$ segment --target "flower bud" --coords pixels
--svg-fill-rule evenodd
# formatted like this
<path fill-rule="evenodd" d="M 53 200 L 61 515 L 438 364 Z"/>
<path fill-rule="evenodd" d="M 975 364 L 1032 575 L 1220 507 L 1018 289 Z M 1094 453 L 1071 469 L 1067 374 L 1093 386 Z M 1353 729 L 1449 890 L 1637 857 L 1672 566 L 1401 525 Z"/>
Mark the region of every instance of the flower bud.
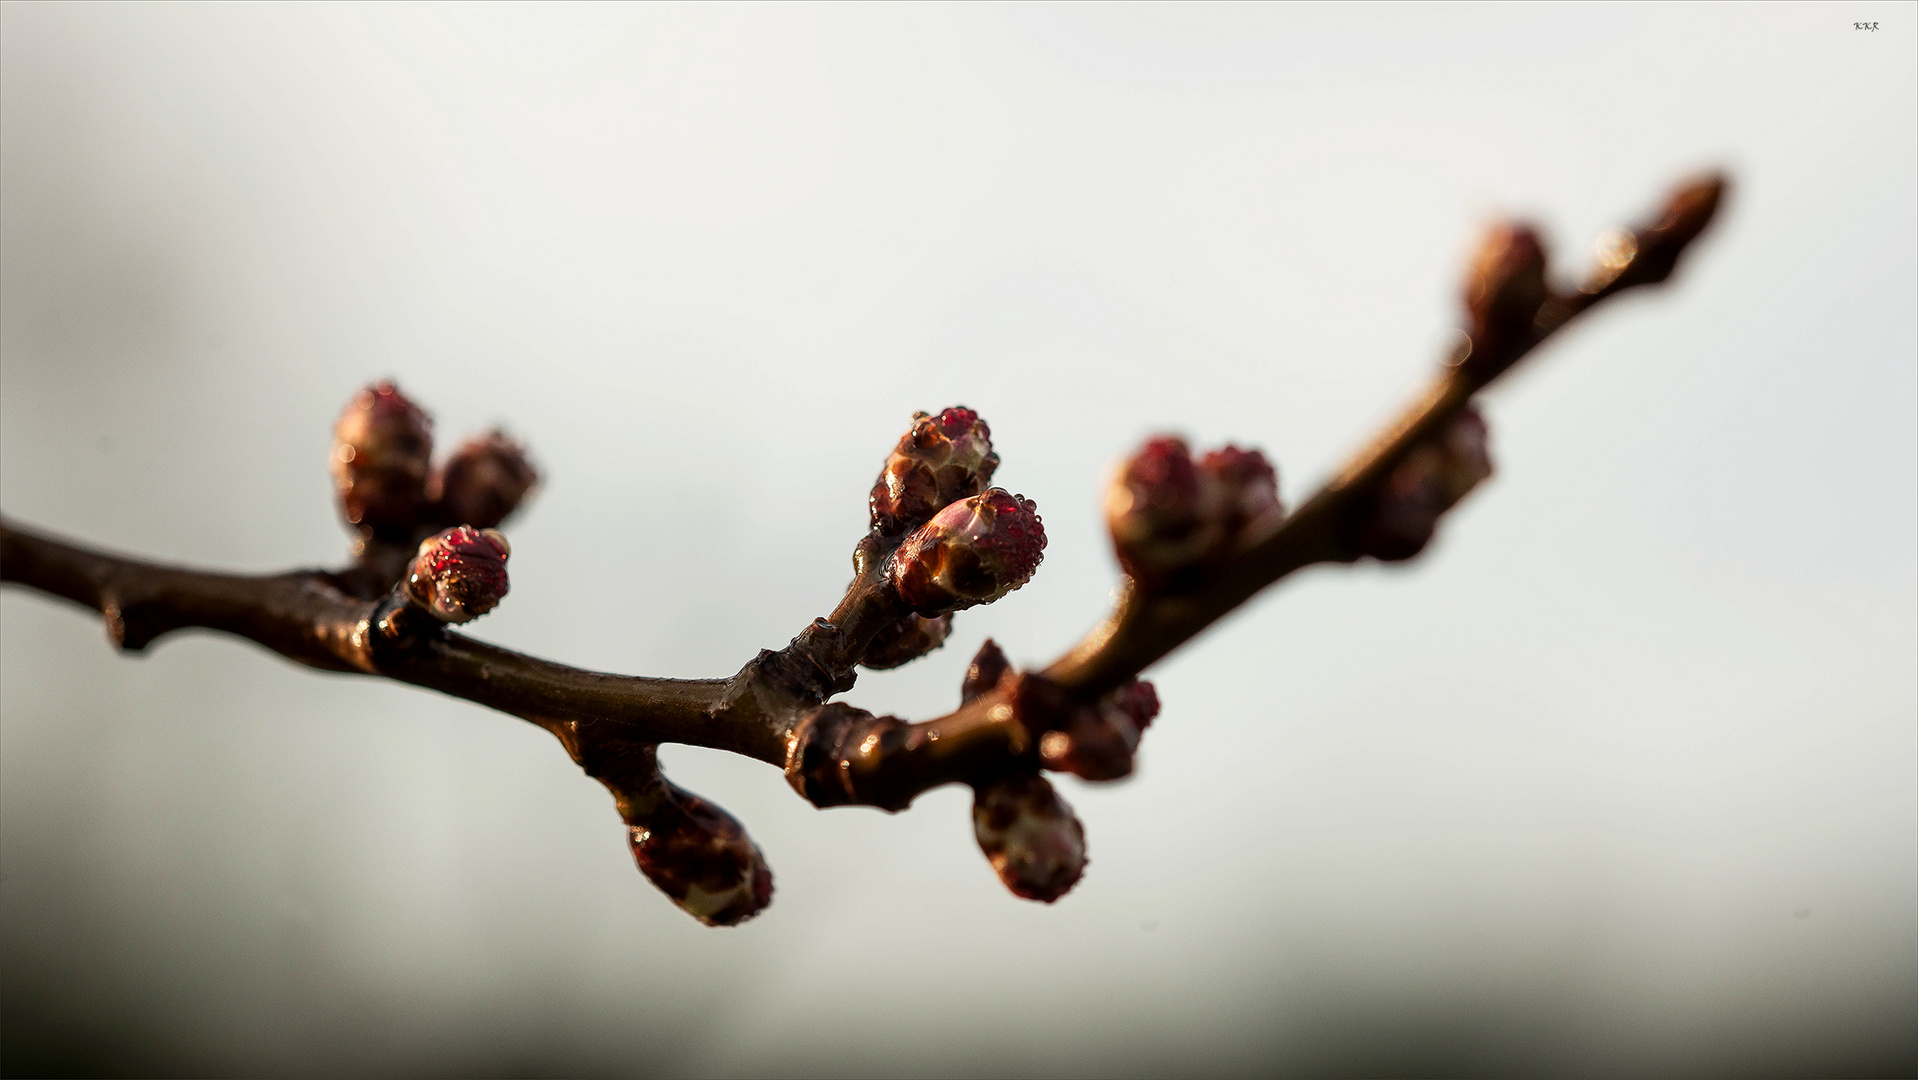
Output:
<path fill-rule="evenodd" d="M 1433 535 L 1439 517 L 1494 471 L 1489 457 L 1487 424 L 1476 408 L 1467 405 L 1440 433 L 1414 447 L 1386 478 L 1378 492 L 1372 510 L 1360 523 L 1354 543 L 1360 553 L 1387 561 L 1406 560 L 1421 551 Z"/>
<path fill-rule="evenodd" d="M 538 473 L 527 458 L 523 447 L 497 429 L 469 440 L 435 471 L 428 485 L 428 497 L 437 507 L 441 520 L 481 528 L 495 527 L 511 515 L 538 482 Z"/>
<path fill-rule="evenodd" d="M 997 687 L 1012 666 L 996 642 L 988 638 L 981 646 L 969 666 L 961 686 L 962 704 L 967 703 Z"/>
<path fill-rule="evenodd" d="M 989 427 L 974 411 L 963 407 L 952 407 L 935 416 L 915 412 L 913 426 L 891 453 L 869 497 L 872 530 L 886 536 L 896 536 L 929 521 L 942 507 L 985 491 L 1000 460 L 992 450 Z"/>
<path fill-rule="evenodd" d="M 1589 294 L 1610 288 L 1654 284 L 1668 279 L 1685 248 L 1703 232 L 1716 214 L 1726 192 L 1727 182 L 1723 175 L 1713 174 L 1690 180 L 1671 193 L 1656 222 L 1633 230 L 1619 230 L 1608 234 L 1601 246 L 1596 271 L 1582 289 Z"/>
<path fill-rule="evenodd" d="M 1107 520 L 1122 566 L 1136 577 L 1192 563 L 1217 543 L 1216 528 L 1209 529 L 1201 514 L 1199 473 L 1185 441 L 1174 437 L 1160 437 L 1150 440 L 1124 464 L 1108 491 L 1106 502 Z"/>
<path fill-rule="evenodd" d="M 1052 903 L 1069 891 L 1081 877 L 1087 862 L 1084 829 L 1068 805 L 1059 797 L 1046 779 L 1034 773 L 1017 773 L 975 788 L 974 827 L 979 846 L 1006 887 L 1022 898 Z"/>
<path fill-rule="evenodd" d="M 1040 757 L 1046 768 L 1072 773 L 1088 781 L 1112 781 L 1131 774 L 1141 735 L 1161 709 L 1152 683 L 1134 680 L 1106 695 L 1092 705 L 1073 708 L 1060 729 L 1048 731 L 1039 740 Z"/>
<path fill-rule="evenodd" d="M 860 661 L 861 665 L 873 670 L 886 670 L 899 667 L 941 647 L 950 632 L 952 615 L 948 614 L 931 619 L 911 614 L 890 624 L 875 637 Z"/>
<path fill-rule="evenodd" d="M 1120 470 L 1107 492 L 1106 515 L 1122 567 L 1134 578 L 1154 581 L 1225 555 L 1282 517 L 1275 470 L 1261 453 L 1228 445 L 1194 462 L 1185 441 L 1172 437 L 1158 437 L 1147 442 Z"/>
<path fill-rule="evenodd" d="M 1046 539 L 1042 523 L 1031 501 L 996 488 L 944 507 L 933 519 L 910 534 L 893 554 L 888 574 L 896 594 L 914 611 L 928 618 L 995 600 L 1026 583 L 1040 563 Z"/>
<path fill-rule="evenodd" d="M 359 391 L 337 421 L 331 467 L 342 514 L 349 524 L 386 532 L 407 530 L 417 523 L 423 506 L 432 446 L 431 418 L 387 380 Z"/>
<path fill-rule="evenodd" d="M 1200 479 L 1219 508 L 1217 512 L 1224 518 L 1228 535 L 1241 538 L 1267 524 L 1276 522 L 1283 514 L 1275 469 L 1259 450 L 1244 450 L 1228 444 L 1220 449 L 1208 452 L 1199 462 Z"/>
<path fill-rule="evenodd" d="M 735 818 L 709 801 L 662 781 L 665 789 L 645 814 L 629 824 L 629 842 L 636 864 L 648 879 L 686 912 L 708 926 L 734 926 L 748 920 L 769 905 L 773 889 L 772 874 L 761 852 Z"/>
<path fill-rule="evenodd" d="M 424 540 L 410 566 L 403 587 L 407 597 L 445 623 L 466 623 L 493 609 L 509 590 L 506 562 L 511 550 L 506 538 L 496 530 L 458 526 Z"/>
<path fill-rule="evenodd" d="M 1463 299 L 1472 348 L 1464 363 L 1469 366 L 1507 363 L 1512 359 L 1510 348 L 1530 335 L 1533 321 L 1550 294 L 1545 278 L 1546 257 L 1536 231 L 1524 224 L 1504 224 L 1494 227 L 1482 242 L 1466 278 Z"/>

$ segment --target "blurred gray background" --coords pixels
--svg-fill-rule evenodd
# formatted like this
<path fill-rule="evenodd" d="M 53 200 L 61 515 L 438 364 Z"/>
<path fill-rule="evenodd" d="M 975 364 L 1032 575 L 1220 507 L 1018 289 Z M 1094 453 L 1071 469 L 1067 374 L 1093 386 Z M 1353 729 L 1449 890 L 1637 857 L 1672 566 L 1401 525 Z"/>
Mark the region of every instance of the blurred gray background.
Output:
<path fill-rule="evenodd" d="M 675 676 L 722 676 L 833 605 L 875 471 L 912 411 L 968 403 L 991 421 L 1007 486 L 1038 500 L 1051 538 L 1046 566 L 1021 593 L 960 618 L 948 648 L 900 673 L 867 676 L 849 701 L 920 718 L 951 708 L 967 657 L 990 634 L 1019 662 L 1049 661 L 1097 620 L 1117 579 L 1097 509 L 1109 465 L 1156 430 L 1264 446 L 1295 501 L 1411 390 L 1455 326 L 1458 270 L 1487 220 L 1534 215 L 1571 271 L 1597 235 L 1703 166 L 1733 170 L 1736 201 L 1672 288 L 1605 309 L 1489 397 L 1498 472 L 1414 566 L 1308 571 L 1155 670 L 1166 709 L 1128 783 L 1062 786 L 1087 823 L 1093 863 L 1079 889 L 1052 908 L 1010 898 L 972 845 L 966 792 L 938 790 L 904 814 L 809 810 L 766 765 L 680 747 L 668 769 L 745 820 L 777 871 L 774 907 L 733 932 L 698 927 L 634 871 L 610 799 L 530 724 L 404 686 L 308 672 L 234 640 L 188 635 L 122 659 L 85 613 L 9 588 L 0 604 L 0 1038 L 7 1072 L 310 1074 L 1907 1074 L 1918 1067 L 1918 46 L 1911 4 L 1734 7 L 672 6 L 80 6 L 11 2 L 0 8 L 0 472 L 7 514 L 132 553 L 258 571 L 343 558 L 324 461 L 333 417 L 359 384 L 391 375 L 436 413 L 443 444 L 497 421 L 529 441 L 549 481 L 513 536 L 513 593 L 478 636 L 585 667 Z"/>

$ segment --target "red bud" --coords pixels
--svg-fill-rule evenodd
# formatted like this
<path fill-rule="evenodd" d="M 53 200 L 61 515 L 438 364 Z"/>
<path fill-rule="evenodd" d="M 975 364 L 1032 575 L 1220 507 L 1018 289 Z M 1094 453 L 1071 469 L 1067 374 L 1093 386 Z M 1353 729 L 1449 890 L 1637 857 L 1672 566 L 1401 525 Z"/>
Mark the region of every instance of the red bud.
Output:
<path fill-rule="evenodd" d="M 1439 434 L 1413 448 L 1383 481 L 1372 509 L 1357 531 L 1356 545 L 1361 553 L 1387 561 L 1405 560 L 1419 553 L 1434 534 L 1439 517 L 1494 471 L 1489 457 L 1487 424 L 1475 407 L 1467 406 Z"/>
<path fill-rule="evenodd" d="M 429 483 L 428 497 L 438 507 L 441 520 L 483 528 L 496 527 L 512 514 L 538 482 L 538 473 L 527 458 L 524 448 L 498 429 L 467 441 L 436 470 Z"/>
<path fill-rule="evenodd" d="M 1550 294 L 1546 281 L 1546 257 L 1537 233 L 1524 224 L 1502 224 L 1490 230 L 1481 244 L 1466 278 L 1463 299 L 1471 348 L 1464 361 L 1466 367 L 1480 369 L 1480 377 L 1488 379 L 1514 360 L 1531 333 L 1534 320 Z"/>
<path fill-rule="evenodd" d="M 905 539 L 893 554 L 889 572 L 892 587 L 909 608 L 929 618 L 951 611 L 993 601 L 1024 584 L 1039 565 L 1047 538 L 1033 502 L 996 488 L 949 505 Z"/>
<path fill-rule="evenodd" d="M 508 591 L 507 559 L 511 549 L 504 536 L 495 530 L 459 526 L 429 538 L 421 544 L 403 583 L 407 596 L 436 617 L 448 623 L 465 623 L 482 615 L 494 608 Z"/>
<path fill-rule="evenodd" d="M 666 783 L 665 788 L 643 819 L 629 823 L 629 841 L 636 864 L 649 880 L 685 911 L 709 926 L 733 926 L 748 920 L 769 905 L 773 889 L 772 875 L 764 857 L 737 820 L 709 801 Z"/>
<path fill-rule="evenodd" d="M 342 513 L 347 523 L 378 531 L 408 530 L 417 523 L 423 506 L 432 446 L 432 419 L 387 380 L 362 390 L 349 403 L 337 423 L 331 466 Z"/>
<path fill-rule="evenodd" d="M 1073 708 L 1058 729 L 1045 732 L 1038 741 L 1041 760 L 1048 769 L 1073 773 L 1088 781 L 1109 781 L 1131 775 L 1141 735 L 1161 709 L 1153 684 L 1134 680 L 1108 694 L 1092 705 Z"/>
<path fill-rule="evenodd" d="M 896 536 L 930 520 L 943 506 L 985 491 L 1000 460 L 992 449 L 988 425 L 973 411 L 963 407 L 948 408 L 936 417 L 923 412 L 914 414 L 914 424 L 890 455 L 869 497 L 872 530 L 886 536 Z"/>
<path fill-rule="evenodd" d="M 1170 436 L 1149 440 L 1121 469 L 1108 491 L 1106 506 L 1108 523 L 1122 567 L 1133 577 L 1149 581 L 1162 579 L 1229 554 L 1282 516 L 1276 472 L 1261 452 L 1228 445 L 1194 462 L 1184 441 Z"/>
<path fill-rule="evenodd" d="M 1081 877 L 1087 862 L 1084 829 L 1068 805 L 1057 795 L 1048 781 L 1036 774 L 1020 772 L 975 789 L 974 826 L 979 846 L 1006 887 L 1022 898 L 1052 903 L 1069 891 Z"/>

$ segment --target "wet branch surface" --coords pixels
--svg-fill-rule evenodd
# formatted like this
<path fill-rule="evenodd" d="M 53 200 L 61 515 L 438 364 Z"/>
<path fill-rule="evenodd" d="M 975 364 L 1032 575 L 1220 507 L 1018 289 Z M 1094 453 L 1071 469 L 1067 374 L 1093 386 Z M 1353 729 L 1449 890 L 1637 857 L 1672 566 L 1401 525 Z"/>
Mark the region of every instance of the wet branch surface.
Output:
<path fill-rule="evenodd" d="M 1041 671 L 1013 671 L 990 641 L 972 664 L 956 711 L 918 724 L 832 701 L 855 684 L 856 667 L 891 668 L 941 643 L 955 610 L 1000 598 L 1036 569 L 1045 537 L 1030 503 L 987 485 L 998 460 L 983 421 L 963 408 L 917 417 L 872 492 L 873 530 L 855 549 L 855 578 L 836 607 L 778 651 L 762 651 L 730 678 L 681 680 L 591 672 L 490 645 L 451 629 L 500 601 L 509 546 L 495 529 L 537 480 L 522 451 L 498 432 L 472 442 L 432 471 L 430 420 L 387 383 L 364 392 L 341 419 L 333 465 L 344 517 L 356 529 L 355 560 L 348 568 L 250 576 L 192 570 L 121 557 L 0 519 L 0 578 L 101 613 L 113 644 L 134 653 L 173 631 L 200 627 L 245 638 L 308 667 L 409 682 L 521 717 L 552 731 L 580 765 L 613 792 L 641 869 L 686 911 L 713 925 L 742 922 L 770 902 L 771 873 L 737 821 L 661 775 L 655 748 L 666 741 L 739 753 L 784 769 L 794 788 L 817 806 L 861 804 L 899 811 L 925 790 L 953 782 L 973 785 L 980 846 L 1013 893 L 1050 902 L 1071 887 L 1084 863 L 1084 832 L 1040 774 L 1051 769 L 1098 781 L 1124 775 L 1158 701 L 1141 673 L 1282 577 L 1316 563 L 1409 558 L 1421 551 L 1441 515 L 1491 470 L 1473 397 L 1577 317 L 1618 293 L 1663 281 L 1718 209 L 1725 181 L 1713 176 L 1679 187 L 1648 224 L 1608 235 L 1594 269 L 1577 288 L 1552 289 L 1536 233 L 1518 224 L 1493 229 L 1465 280 L 1466 327 L 1424 391 L 1320 489 L 1287 514 L 1263 456 L 1229 447 L 1196 461 L 1178 440 L 1153 440 L 1127 464 L 1106 505 L 1126 577 L 1116 609 L 1081 642 Z"/>

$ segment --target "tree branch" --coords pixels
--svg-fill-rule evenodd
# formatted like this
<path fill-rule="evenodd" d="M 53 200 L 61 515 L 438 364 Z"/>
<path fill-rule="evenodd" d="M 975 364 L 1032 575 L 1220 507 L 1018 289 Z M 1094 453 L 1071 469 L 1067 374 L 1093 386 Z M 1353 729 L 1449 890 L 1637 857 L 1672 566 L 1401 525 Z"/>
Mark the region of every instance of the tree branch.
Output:
<path fill-rule="evenodd" d="M 433 470 L 430 419 L 388 383 L 365 390 L 340 419 L 333 465 L 343 515 L 356 531 L 353 565 L 250 577 L 197 571 L 108 555 L 0 519 L 0 578 L 100 611 L 113 644 L 136 653 L 171 631 L 198 627 L 237 635 L 310 667 L 410 682 L 527 719 L 554 733 L 582 768 L 612 790 L 642 871 L 684 908 L 710 924 L 738 923 L 770 901 L 771 873 L 737 821 L 661 776 L 655 746 L 667 741 L 739 753 L 783 768 L 795 789 L 817 806 L 861 804 L 899 811 L 932 786 L 969 782 L 978 793 L 974 823 L 983 850 L 1014 893 L 1050 902 L 1071 887 L 1084 863 L 1083 829 L 1038 773 L 1050 768 L 1097 780 L 1125 775 L 1158 701 L 1140 673 L 1273 583 L 1312 563 L 1409 558 L 1423 548 L 1440 516 L 1491 470 L 1473 397 L 1579 315 L 1624 290 L 1663 281 L 1717 211 L 1725 181 L 1714 176 L 1678 188 L 1652 223 L 1608 237 L 1595 269 L 1577 289 L 1550 289 L 1537 234 L 1513 224 L 1490 234 L 1465 284 L 1466 329 L 1426 390 L 1295 512 L 1283 514 L 1272 469 L 1257 452 L 1227 447 L 1195 462 L 1178 439 L 1154 439 L 1127 464 L 1107 504 L 1126 579 L 1117 608 L 1079 644 L 1039 672 L 1014 672 L 990 641 L 975 660 L 954 713 L 916 724 L 830 701 L 855 683 L 855 666 L 894 667 L 938 646 L 956 609 L 999 599 L 1035 569 L 1045 536 L 1030 503 L 987 485 L 998 462 L 983 420 L 962 407 L 915 418 L 872 491 L 873 530 L 855 548 L 855 577 L 837 606 L 778 651 L 763 651 L 729 679 L 677 680 L 590 672 L 487 645 L 448 627 L 486 612 L 505 594 L 506 539 L 494 530 L 538 480 L 520 448 L 498 432 L 470 442 Z"/>

